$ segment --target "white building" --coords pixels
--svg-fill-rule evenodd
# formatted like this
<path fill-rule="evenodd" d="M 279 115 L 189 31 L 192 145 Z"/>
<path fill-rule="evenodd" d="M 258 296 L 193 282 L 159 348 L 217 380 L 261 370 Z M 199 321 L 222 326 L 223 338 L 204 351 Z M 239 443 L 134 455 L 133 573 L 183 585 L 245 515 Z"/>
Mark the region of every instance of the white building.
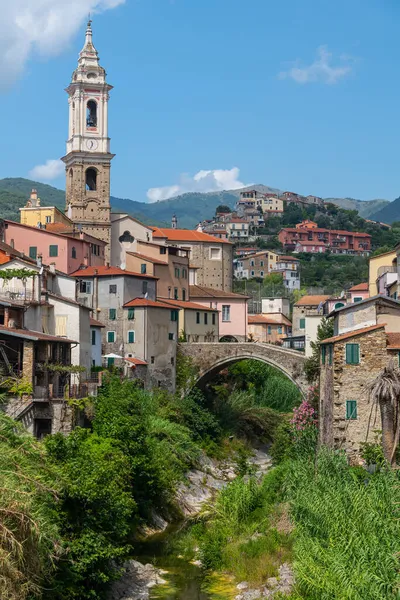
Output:
<path fill-rule="evenodd" d="M 289 291 L 296 290 L 300 289 L 300 263 L 299 259 L 293 257 L 287 256 L 278 256 L 275 264 L 272 269 L 277 272 L 282 273 L 283 282 L 285 286 Z"/>
<path fill-rule="evenodd" d="M 264 314 L 281 313 L 288 318 L 290 314 L 290 303 L 288 298 L 261 298 L 261 312 Z"/>

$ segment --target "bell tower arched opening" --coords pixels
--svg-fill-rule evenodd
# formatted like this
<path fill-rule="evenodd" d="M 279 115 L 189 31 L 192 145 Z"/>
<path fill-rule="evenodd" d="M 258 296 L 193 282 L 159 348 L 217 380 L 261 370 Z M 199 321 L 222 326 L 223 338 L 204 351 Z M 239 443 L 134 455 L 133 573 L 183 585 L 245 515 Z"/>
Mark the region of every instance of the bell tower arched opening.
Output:
<path fill-rule="evenodd" d="M 93 168 L 88 168 L 85 173 L 85 179 L 86 191 L 96 191 L 97 189 L 97 170 Z"/>
<path fill-rule="evenodd" d="M 90 100 L 87 102 L 86 119 L 86 123 L 87 127 L 93 128 L 97 128 L 97 104 L 94 100 Z"/>

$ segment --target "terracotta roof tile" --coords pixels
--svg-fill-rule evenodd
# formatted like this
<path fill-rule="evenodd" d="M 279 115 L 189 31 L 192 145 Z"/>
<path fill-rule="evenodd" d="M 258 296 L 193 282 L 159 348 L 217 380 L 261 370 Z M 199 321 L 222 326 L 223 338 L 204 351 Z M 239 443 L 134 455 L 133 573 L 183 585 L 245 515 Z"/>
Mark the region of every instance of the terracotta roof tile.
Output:
<path fill-rule="evenodd" d="M 321 344 L 334 343 L 340 341 L 360 335 L 373 331 L 384 328 L 386 324 L 380 324 L 358 329 L 354 330 L 343 334 L 326 339 L 321 342 Z"/>
<path fill-rule="evenodd" d="M 95 319 L 91 318 L 90 319 L 90 326 L 95 327 L 104 327 L 106 326 L 99 321 Z"/>
<path fill-rule="evenodd" d="M 211 235 L 206 233 L 193 230 L 179 229 L 171 229 L 155 227 L 153 230 L 153 238 L 165 238 L 170 241 L 195 242 L 223 243 L 228 244 L 232 243 L 225 240 Z"/>
<path fill-rule="evenodd" d="M 124 270 L 118 267 L 101 265 L 102 266 L 92 266 L 79 269 L 69 275 L 75 277 L 91 277 L 98 276 L 96 277 L 117 276 L 133 276 L 143 278 L 154 279 L 158 279 L 150 275 L 137 273 L 135 272 Z"/>
<path fill-rule="evenodd" d="M 314 306 L 319 306 L 320 302 L 324 302 L 330 298 L 330 296 L 328 295 L 308 295 L 304 296 L 299 300 L 295 303 L 295 306 L 307 306 L 305 305 Z"/>
<path fill-rule="evenodd" d="M 134 357 L 126 357 L 123 359 L 127 362 L 131 363 L 132 367 L 143 365 L 147 365 L 148 363 L 144 361 Z"/>
<path fill-rule="evenodd" d="M 128 302 L 123 305 L 125 309 L 125 307 L 147 307 L 162 308 L 171 310 L 172 306 L 164 302 L 156 301 L 144 298 L 135 298 Z"/>
<path fill-rule="evenodd" d="M 134 252 L 127 252 L 127 254 L 131 255 L 140 259 L 159 265 L 168 265 L 168 262 L 162 261 L 158 259 L 147 256 L 140 253 Z"/>
<path fill-rule="evenodd" d="M 20 337 L 33 340 L 34 341 L 49 341 L 66 343 L 71 344 L 76 344 L 79 342 L 62 337 L 46 334 L 32 330 L 7 327 L 3 325 L 0 325 L 0 334 L 13 336 L 14 337 Z"/>
<path fill-rule="evenodd" d="M 250 297 L 248 296 L 232 292 L 228 292 L 208 287 L 201 286 L 195 285 L 190 285 L 190 296 L 194 298 L 228 298 L 247 299 Z"/>
<path fill-rule="evenodd" d="M 195 303 L 190 301 L 183 301 L 172 299 L 163 299 L 161 298 L 159 299 L 165 303 L 169 304 L 173 307 L 175 306 L 176 307 L 184 309 L 189 309 L 205 311 L 217 312 L 216 309 L 210 308 L 211 307 L 206 307 L 200 304 Z"/>
<path fill-rule="evenodd" d="M 368 282 L 365 282 L 358 284 L 350 288 L 349 291 L 367 291 L 369 290 L 369 286 Z"/>
<path fill-rule="evenodd" d="M 262 314 L 248 315 L 248 324 L 272 324 L 281 325 L 283 324 L 291 327 L 292 325 L 291 321 L 281 313 L 272 313 L 268 314 Z"/>

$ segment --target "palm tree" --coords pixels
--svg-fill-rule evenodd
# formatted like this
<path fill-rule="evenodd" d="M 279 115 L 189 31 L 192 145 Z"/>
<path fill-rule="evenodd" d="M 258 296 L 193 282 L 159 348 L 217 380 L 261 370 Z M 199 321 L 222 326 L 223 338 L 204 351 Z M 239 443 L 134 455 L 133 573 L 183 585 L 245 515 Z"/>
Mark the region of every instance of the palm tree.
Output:
<path fill-rule="evenodd" d="M 374 406 L 380 409 L 382 426 L 382 442 L 384 455 L 389 464 L 393 464 L 397 448 L 399 443 L 400 425 L 399 413 L 400 401 L 400 370 L 396 369 L 392 359 L 383 370 L 369 385 L 369 397 L 373 404 L 371 410 L 371 414 Z"/>

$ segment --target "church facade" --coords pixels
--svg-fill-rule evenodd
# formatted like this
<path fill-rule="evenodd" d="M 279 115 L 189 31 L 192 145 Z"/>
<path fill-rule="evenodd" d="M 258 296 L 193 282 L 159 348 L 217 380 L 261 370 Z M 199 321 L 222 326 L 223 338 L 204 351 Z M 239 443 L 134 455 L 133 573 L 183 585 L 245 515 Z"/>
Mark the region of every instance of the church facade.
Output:
<path fill-rule="evenodd" d="M 107 83 L 105 69 L 100 66 L 98 53 L 93 44 L 91 22 L 88 21 L 84 46 L 79 55 L 78 65 L 73 73 L 71 82 L 67 89 L 69 108 L 69 127 L 66 154 L 62 159 L 65 164 L 66 174 L 66 215 L 84 232 L 106 242 L 105 261 L 110 263 L 111 243 L 110 171 L 111 161 L 114 156 L 110 151 L 110 139 L 108 135 L 108 110 L 109 92 L 113 87 Z"/>

